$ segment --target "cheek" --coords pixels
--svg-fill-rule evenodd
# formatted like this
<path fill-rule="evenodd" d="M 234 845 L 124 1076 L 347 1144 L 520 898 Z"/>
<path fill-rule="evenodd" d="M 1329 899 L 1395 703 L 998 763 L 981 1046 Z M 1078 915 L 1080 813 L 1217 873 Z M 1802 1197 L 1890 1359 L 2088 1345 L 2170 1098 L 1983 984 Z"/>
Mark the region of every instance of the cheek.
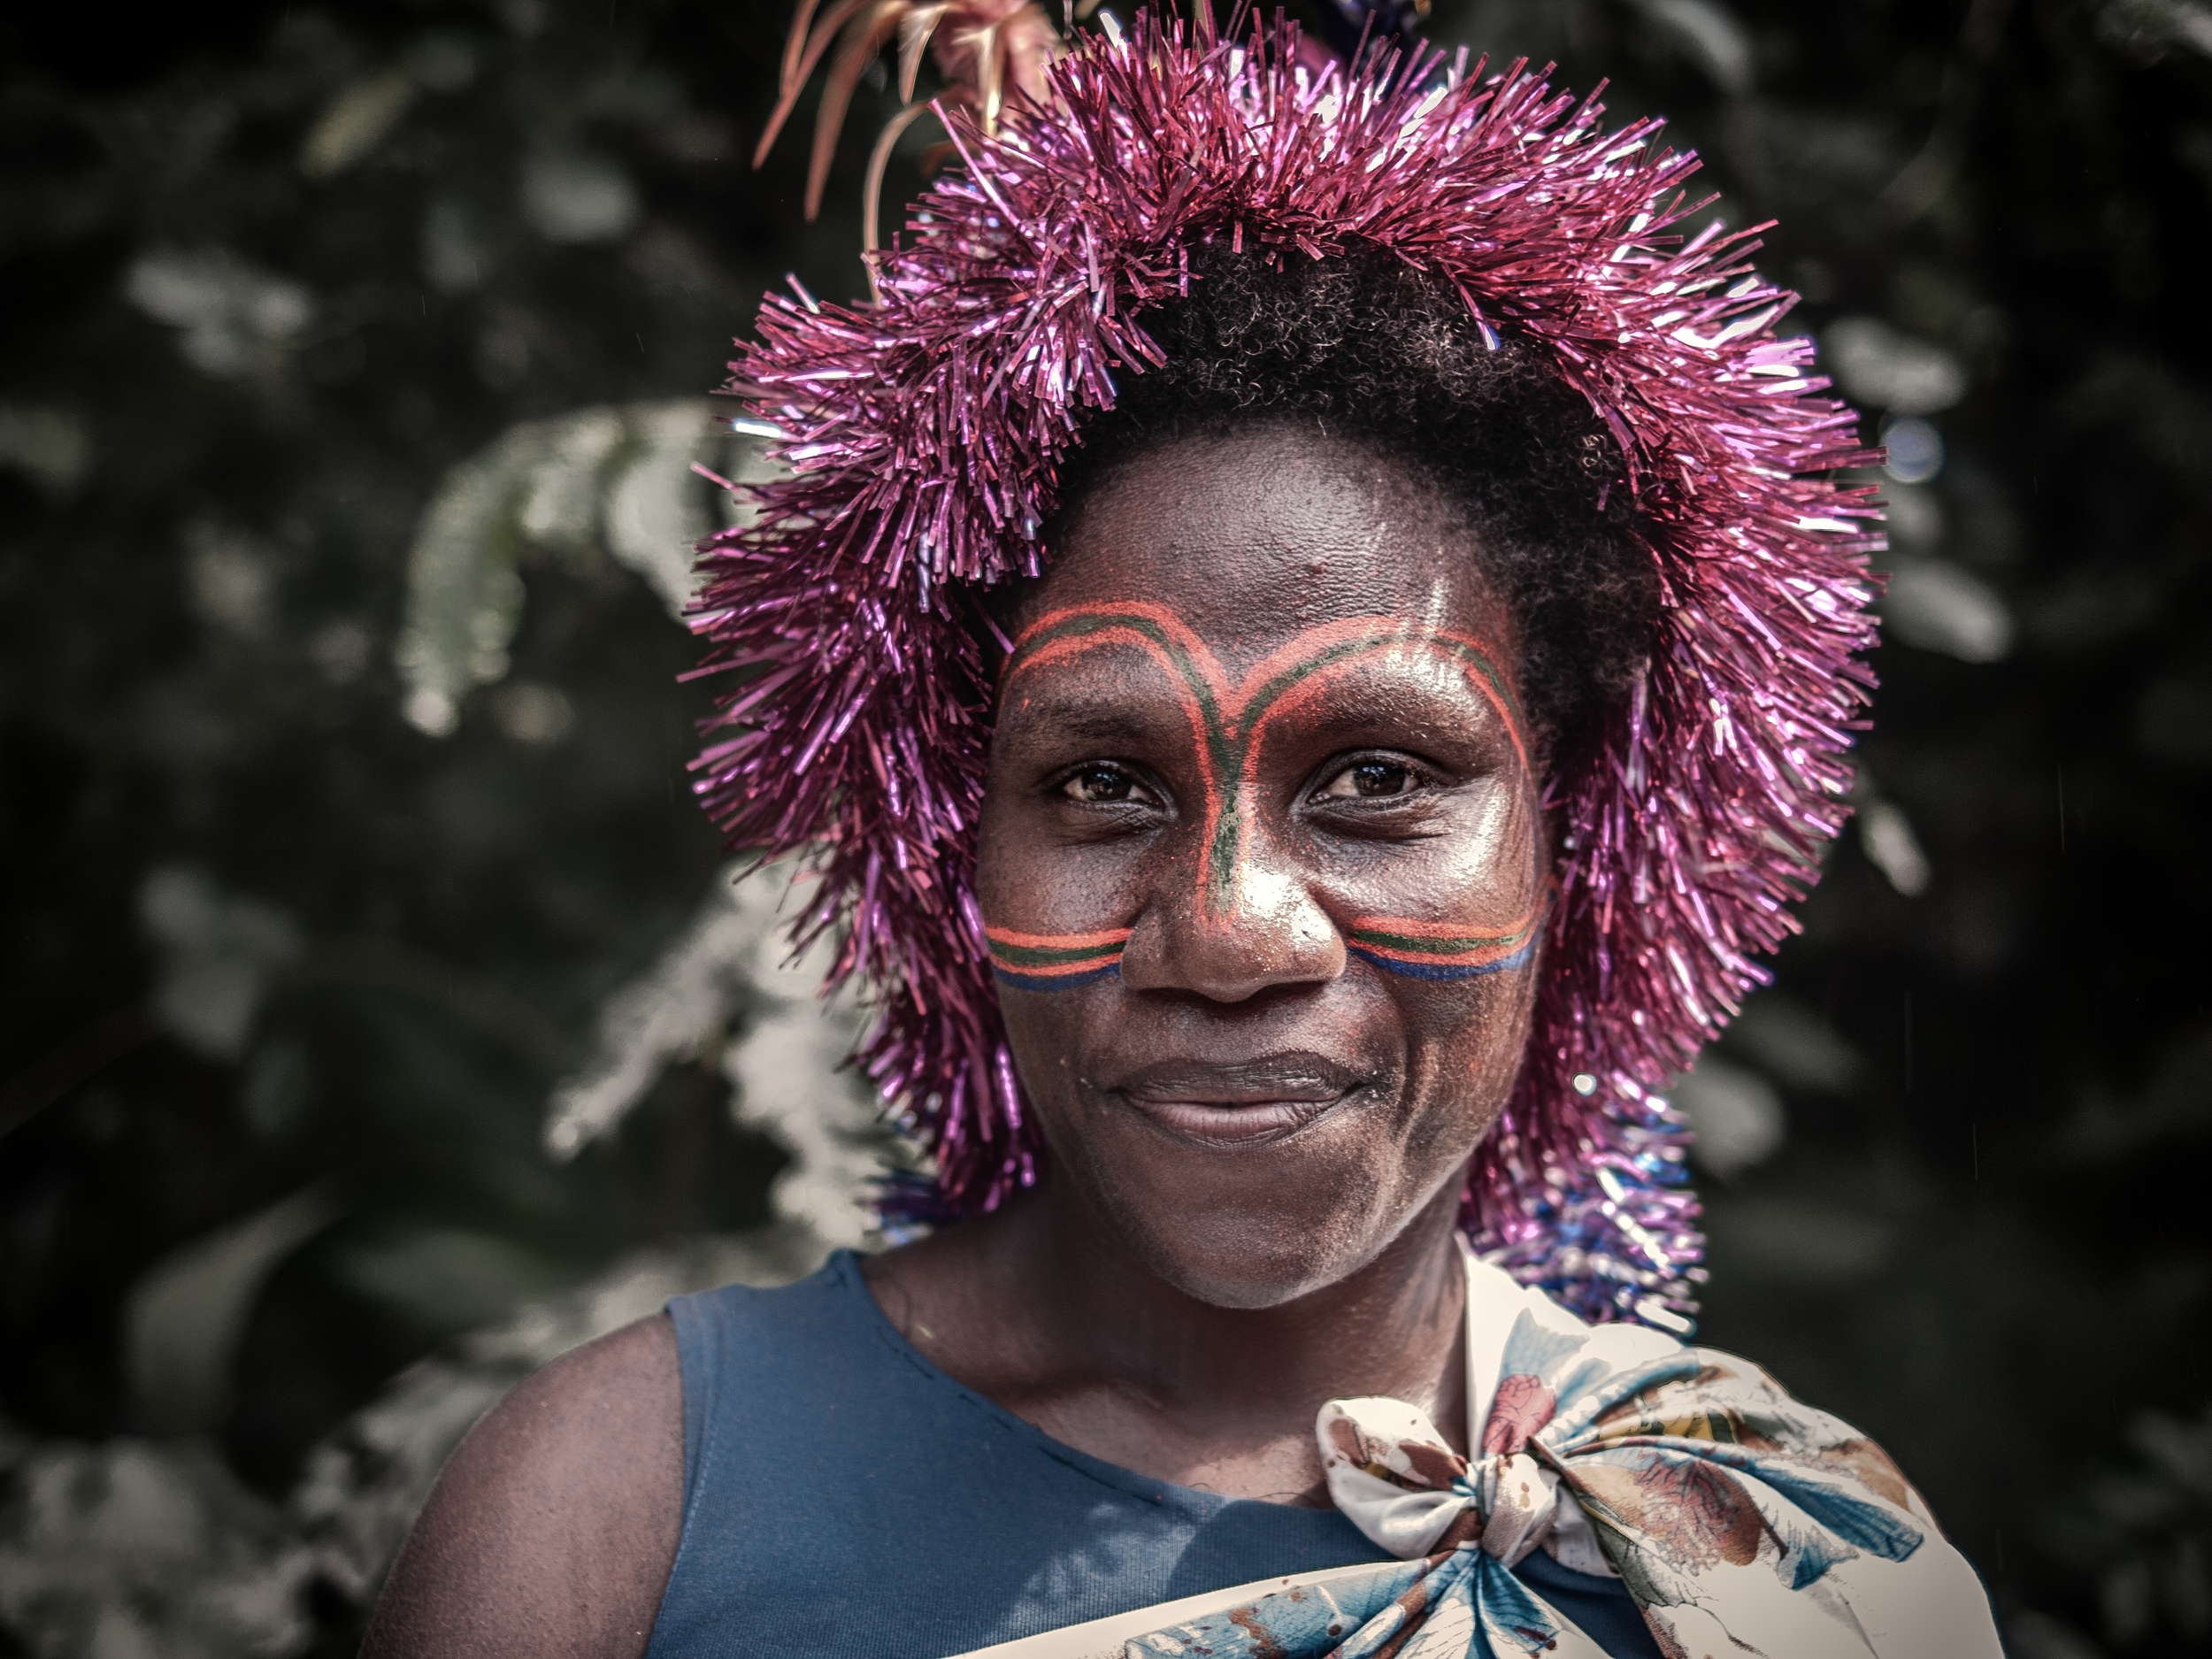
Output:
<path fill-rule="evenodd" d="M 975 889 L 993 977 L 1018 1073 L 1031 1101 L 1049 1117 L 1101 1033 L 1111 1035 L 1111 1007 L 1120 1002 L 1119 963 L 1131 927 L 1117 910 L 1111 881 L 1070 879 L 1071 849 L 1036 833 L 1018 804 L 1010 805 L 995 772 L 987 784 L 979 823 Z"/>
<path fill-rule="evenodd" d="M 1532 953 L 1518 966 L 1455 982 L 1398 981 L 1396 999 L 1406 1029 L 1410 1135 L 1452 1141 L 1464 1152 L 1487 1129 L 1510 1090 L 1523 1057 L 1533 1008 L 1536 980 Z"/>
<path fill-rule="evenodd" d="M 1432 884 L 1393 894 L 1406 913 L 1359 917 L 1348 939 L 1348 949 L 1387 979 L 1404 1028 L 1409 1067 L 1409 1159 L 1417 1164 L 1463 1158 L 1488 1129 L 1509 1094 L 1522 1062 L 1533 1013 L 1546 888 L 1532 810 L 1518 801 L 1502 803 L 1488 833 L 1463 842 Z"/>
<path fill-rule="evenodd" d="M 1014 993 L 1068 994 L 1114 978 L 1132 930 L 1133 903 L 1127 895 L 1127 872 L 1115 866 L 1129 863 L 1054 845 L 1034 834 L 1023 835 L 987 795 L 979 831 L 976 889 L 991 966 L 1012 1025 Z"/>
<path fill-rule="evenodd" d="M 1046 990 L 1023 990 L 1003 970 L 997 971 L 998 994 L 1007 1040 L 1025 1094 L 1046 1129 L 1064 1115 L 1078 1088 L 1082 1056 L 1100 1022 L 1094 1004 L 1114 1001 L 1117 988 L 1110 973 L 1087 985 L 1072 986 L 1064 982 Z"/>
<path fill-rule="evenodd" d="M 1497 849 L 1448 856 L 1449 866 L 1423 881 L 1402 867 L 1393 881 L 1370 883 L 1359 896 L 1370 907 L 1348 918 L 1344 929 L 1348 953 L 1386 985 L 1403 1029 L 1412 1089 L 1427 1109 L 1487 1122 L 1517 1070 L 1532 1010 L 1538 943 L 1546 909 L 1543 881 L 1533 843 L 1518 838 L 1502 858 Z"/>

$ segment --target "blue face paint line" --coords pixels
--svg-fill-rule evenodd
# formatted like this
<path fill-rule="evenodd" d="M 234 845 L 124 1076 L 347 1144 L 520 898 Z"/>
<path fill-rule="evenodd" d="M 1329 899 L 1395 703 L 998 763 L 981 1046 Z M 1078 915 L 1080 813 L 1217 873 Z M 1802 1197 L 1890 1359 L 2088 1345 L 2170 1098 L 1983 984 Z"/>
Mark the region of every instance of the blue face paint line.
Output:
<path fill-rule="evenodd" d="M 1533 954 L 1533 941 L 1530 941 L 1509 956 L 1476 963 L 1458 963 L 1417 960 L 1379 953 L 1352 943 L 1347 947 L 1349 954 L 1394 974 L 1431 981 L 1453 981 L 1467 979 L 1525 965 Z"/>

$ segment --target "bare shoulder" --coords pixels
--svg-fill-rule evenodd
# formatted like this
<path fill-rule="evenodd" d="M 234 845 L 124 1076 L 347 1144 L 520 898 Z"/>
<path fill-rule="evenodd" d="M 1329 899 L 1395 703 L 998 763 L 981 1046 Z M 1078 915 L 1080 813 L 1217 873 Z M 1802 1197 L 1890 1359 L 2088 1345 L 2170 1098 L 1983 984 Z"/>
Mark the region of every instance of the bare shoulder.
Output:
<path fill-rule="evenodd" d="M 680 1368 L 672 1325 L 661 1313 L 615 1332 L 557 1360 L 517 1386 L 471 1432 L 448 1463 L 406 1541 L 380 1598 L 363 1650 L 365 1659 L 457 1659 L 461 1655 L 636 1655 L 644 1653 L 680 1537 L 684 1471 L 684 1425 Z"/>

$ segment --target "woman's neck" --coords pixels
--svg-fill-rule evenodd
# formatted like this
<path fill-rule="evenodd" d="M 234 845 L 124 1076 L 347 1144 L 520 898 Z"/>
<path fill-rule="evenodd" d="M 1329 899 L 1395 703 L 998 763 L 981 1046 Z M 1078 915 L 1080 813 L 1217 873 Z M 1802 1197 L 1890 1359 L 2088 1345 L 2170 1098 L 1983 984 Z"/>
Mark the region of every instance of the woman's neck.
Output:
<path fill-rule="evenodd" d="M 1425 1409 L 1450 1439 L 1464 1448 L 1463 1272 L 1453 1241 L 1456 1192 L 1442 1191 L 1372 1260 L 1342 1279 L 1271 1308 L 1232 1310 L 1209 1304 L 1165 1282 L 1133 1256 L 1071 1191 L 1046 1187 L 997 1211 L 867 1263 L 868 1285 L 888 1317 L 941 1369 L 1056 1438 L 1109 1462 L 1181 1485 L 1276 1502 L 1326 1504 L 1312 1423 L 1325 1400 L 1380 1394 Z"/>

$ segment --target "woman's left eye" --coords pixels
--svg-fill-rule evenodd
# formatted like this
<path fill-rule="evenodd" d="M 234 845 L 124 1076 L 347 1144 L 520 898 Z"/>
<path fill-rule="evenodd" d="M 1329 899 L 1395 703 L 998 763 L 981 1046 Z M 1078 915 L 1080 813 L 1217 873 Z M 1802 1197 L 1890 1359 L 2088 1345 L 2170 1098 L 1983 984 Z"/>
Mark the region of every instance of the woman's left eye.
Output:
<path fill-rule="evenodd" d="M 1367 760 L 1348 766 L 1333 777 L 1318 793 L 1317 799 L 1386 798 L 1410 794 L 1418 780 L 1413 768 L 1404 764 L 1382 760 Z"/>
<path fill-rule="evenodd" d="M 1067 799 L 1088 804 L 1116 804 L 1145 799 L 1143 791 L 1126 772 L 1110 765 L 1091 765 L 1073 774 L 1060 785 L 1060 793 Z"/>

